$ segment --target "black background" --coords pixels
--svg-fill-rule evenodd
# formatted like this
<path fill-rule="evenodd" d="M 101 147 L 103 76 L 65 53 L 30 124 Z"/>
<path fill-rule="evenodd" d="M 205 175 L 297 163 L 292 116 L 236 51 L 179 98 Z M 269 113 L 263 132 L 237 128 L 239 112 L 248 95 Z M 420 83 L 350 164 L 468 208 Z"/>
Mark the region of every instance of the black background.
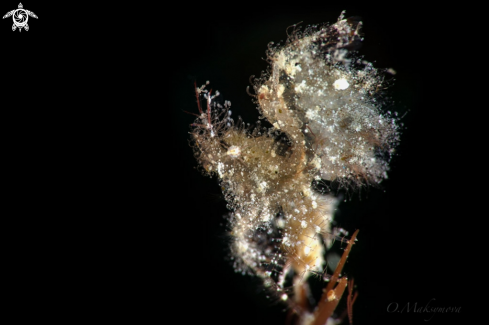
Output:
<path fill-rule="evenodd" d="M 206 81 L 232 103 L 233 114 L 253 124 L 259 114 L 246 92 L 250 75 L 258 75 L 266 69 L 265 52 L 268 42 L 285 40 L 287 27 L 300 21 L 302 26 L 335 21 L 343 9 L 347 16 L 362 16 L 365 38 L 360 53 L 380 68 L 394 68 L 396 81 L 388 92 L 394 103 L 386 108 L 404 115 L 401 143 L 382 188 L 355 193 L 338 207 L 337 226 L 360 232 L 344 272 L 356 281 L 359 297 L 354 308 L 354 324 L 402 324 L 443 323 L 462 323 L 468 316 L 482 312 L 472 310 L 475 298 L 466 291 L 479 281 L 468 255 L 478 247 L 472 240 L 478 236 L 475 207 L 477 188 L 469 181 L 478 180 L 481 151 L 474 149 L 477 114 L 463 100 L 467 94 L 461 88 L 469 82 L 461 76 L 471 65 L 460 57 L 467 32 L 463 16 L 412 4 L 366 5 L 327 3 L 314 4 L 210 3 L 181 3 L 173 7 L 149 2 L 127 5 L 48 7 L 37 3 L 22 3 L 40 19 L 29 18 L 30 31 L 12 32 L 10 19 L 0 21 L 2 80 L 1 122 L 4 200 L 2 216 L 2 263 L 6 276 L 8 306 L 20 319 L 31 317 L 40 320 L 130 320 L 134 323 L 151 323 L 285 324 L 284 306 L 266 297 L 256 280 L 235 274 L 227 257 L 226 206 L 216 180 L 201 176 L 189 145 L 189 125 L 195 117 L 183 111 L 197 112 L 193 83 L 202 84 Z M 389 304 L 425 306 L 430 300 L 434 307 L 461 307 L 460 313 L 387 313 Z M 5 13 L 17 7 L 14 3 L 0 7 Z"/>

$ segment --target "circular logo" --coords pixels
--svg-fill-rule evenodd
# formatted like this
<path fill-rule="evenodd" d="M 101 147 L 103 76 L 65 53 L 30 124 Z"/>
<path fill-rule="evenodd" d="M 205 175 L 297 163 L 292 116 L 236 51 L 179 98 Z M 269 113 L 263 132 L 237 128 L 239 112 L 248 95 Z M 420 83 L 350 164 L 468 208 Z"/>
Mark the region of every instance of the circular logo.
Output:
<path fill-rule="evenodd" d="M 13 15 L 14 24 L 18 27 L 22 27 L 26 25 L 28 20 L 28 15 L 26 11 L 22 9 L 18 9 L 13 13 L 12 17 Z"/>

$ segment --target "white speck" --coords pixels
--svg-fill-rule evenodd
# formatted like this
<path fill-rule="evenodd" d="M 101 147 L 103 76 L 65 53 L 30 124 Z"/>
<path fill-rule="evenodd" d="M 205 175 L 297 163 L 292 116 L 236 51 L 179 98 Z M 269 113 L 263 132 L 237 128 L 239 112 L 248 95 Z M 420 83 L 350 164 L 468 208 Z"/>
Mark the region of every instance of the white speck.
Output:
<path fill-rule="evenodd" d="M 337 90 L 344 90 L 348 88 L 349 86 L 349 84 L 347 80 L 343 78 L 339 79 L 338 79 L 333 83 L 333 87 Z"/>
<path fill-rule="evenodd" d="M 309 255 L 310 251 L 311 250 L 309 246 L 305 246 L 304 249 L 304 253 L 307 257 Z"/>
<path fill-rule="evenodd" d="M 231 156 L 232 158 L 236 158 L 240 156 L 241 152 L 240 148 L 238 146 L 234 146 L 234 145 L 228 148 L 227 155 Z"/>
<path fill-rule="evenodd" d="M 282 300 L 285 301 L 288 299 L 288 295 L 287 294 L 283 294 L 281 297 Z"/>
<path fill-rule="evenodd" d="M 264 181 L 260 183 L 259 186 L 259 192 L 261 192 L 265 190 L 266 190 L 266 189 L 268 186 L 267 182 Z"/>
<path fill-rule="evenodd" d="M 311 109 L 309 109 L 308 111 L 307 109 L 306 116 L 309 119 L 314 119 L 314 118 L 317 114 L 315 113 L 317 112 Z M 306 130 L 307 132 L 307 129 Z"/>
<path fill-rule="evenodd" d="M 290 244 L 289 239 L 287 236 L 284 236 L 282 240 L 282 244 L 285 244 L 286 246 L 290 246 L 291 242 Z"/>
<path fill-rule="evenodd" d="M 304 219 L 301 223 L 301 227 L 304 228 L 308 227 L 307 226 L 307 223 Z"/>
<path fill-rule="evenodd" d="M 281 219 L 278 219 L 276 223 L 278 228 L 284 228 L 285 226 L 285 220 L 280 218 Z"/>

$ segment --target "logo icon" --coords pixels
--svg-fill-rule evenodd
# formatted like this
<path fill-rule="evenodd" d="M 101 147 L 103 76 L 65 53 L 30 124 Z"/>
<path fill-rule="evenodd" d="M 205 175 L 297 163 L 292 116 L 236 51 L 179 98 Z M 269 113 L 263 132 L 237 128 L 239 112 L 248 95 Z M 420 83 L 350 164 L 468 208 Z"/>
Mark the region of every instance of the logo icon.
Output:
<path fill-rule="evenodd" d="M 23 9 L 23 7 L 22 3 L 19 3 L 18 8 L 13 10 L 9 12 L 3 16 L 3 19 L 12 16 L 14 24 L 12 26 L 12 31 L 15 31 L 17 27 L 18 28 L 20 32 L 23 27 L 27 32 L 29 29 L 29 27 L 27 23 L 28 19 L 29 15 L 30 16 L 37 19 L 38 17 L 31 11 Z"/>

